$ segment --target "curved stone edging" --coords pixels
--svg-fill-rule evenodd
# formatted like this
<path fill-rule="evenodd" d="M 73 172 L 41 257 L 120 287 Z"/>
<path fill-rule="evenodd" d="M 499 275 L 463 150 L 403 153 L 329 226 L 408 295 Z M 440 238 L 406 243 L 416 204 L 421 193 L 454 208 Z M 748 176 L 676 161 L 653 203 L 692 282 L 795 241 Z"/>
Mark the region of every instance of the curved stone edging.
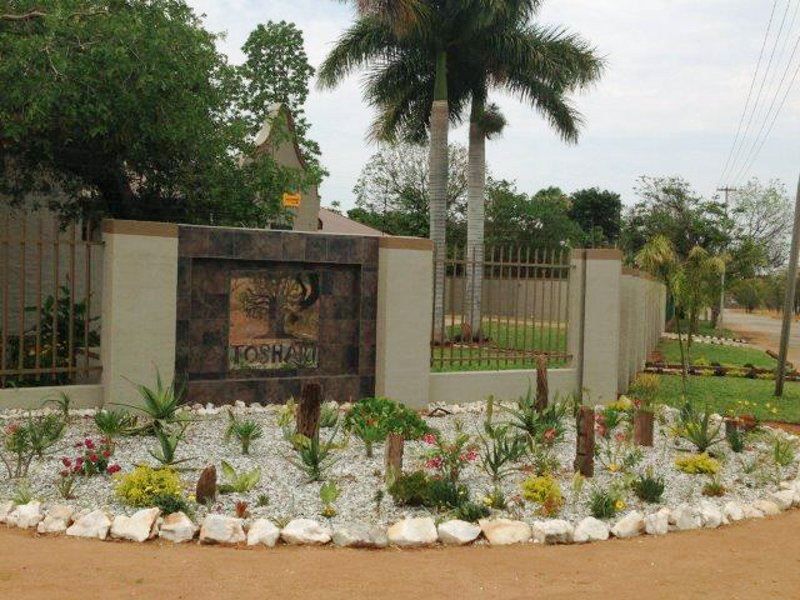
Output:
<path fill-rule="evenodd" d="M 289 545 L 332 545 L 351 548 L 424 547 L 436 545 L 466 545 L 481 539 L 495 546 L 523 543 L 556 544 L 582 543 L 646 535 L 664 535 L 670 532 L 704 528 L 712 529 L 745 519 L 763 518 L 800 506 L 800 479 L 782 481 L 779 490 L 751 504 L 741 504 L 732 500 L 720 508 L 709 500 L 702 500 L 696 505 L 682 504 L 674 508 L 663 508 L 646 515 L 639 511 L 631 511 L 618 518 L 612 526 L 592 517 L 586 517 L 577 523 L 559 519 L 537 521 L 531 525 L 525 522 L 499 518 L 481 520 L 478 525 L 454 519 L 436 524 L 432 517 L 405 518 L 395 523 L 385 531 L 381 527 L 358 523 L 332 528 L 313 520 L 304 518 L 293 519 L 281 529 L 268 519 L 260 518 L 251 522 L 219 514 L 207 515 L 199 527 L 182 512 L 162 516 L 158 508 L 144 508 L 131 515 L 112 515 L 101 509 L 79 512 L 69 505 L 55 504 L 44 510 L 39 501 L 17 506 L 11 500 L 0 504 L 0 523 L 24 529 L 35 529 L 37 533 L 104 540 L 109 539 L 143 542 L 158 537 L 178 544 L 193 541 L 204 544 L 238 545 L 275 547 L 280 540 Z"/>

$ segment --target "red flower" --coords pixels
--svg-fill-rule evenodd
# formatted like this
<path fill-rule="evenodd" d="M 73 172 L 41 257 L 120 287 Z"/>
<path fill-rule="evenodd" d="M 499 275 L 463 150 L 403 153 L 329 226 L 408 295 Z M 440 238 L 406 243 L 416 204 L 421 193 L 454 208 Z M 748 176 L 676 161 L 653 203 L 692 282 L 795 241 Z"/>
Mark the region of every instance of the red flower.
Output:
<path fill-rule="evenodd" d="M 620 443 L 624 441 L 625 439 L 625 434 L 621 432 L 618 432 L 615 436 L 615 440 Z"/>
<path fill-rule="evenodd" d="M 95 463 L 98 461 L 98 457 L 97 454 L 91 453 L 93 454 L 90 454 L 88 458 L 89 458 L 90 462 Z"/>
<path fill-rule="evenodd" d="M 68 457 L 64 456 L 66 457 L 62 457 L 61 461 L 64 466 L 68 468 L 72 466 L 72 460 Z"/>
<path fill-rule="evenodd" d="M 77 467 L 81 467 L 82 466 L 84 462 L 84 458 L 82 457 L 78 457 L 75 459 L 75 463 Z"/>
<path fill-rule="evenodd" d="M 466 461 L 470 462 L 475 461 L 478 457 L 478 453 L 473 449 L 471 449 L 460 457 L 462 461 Z"/>
<path fill-rule="evenodd" d="M 427 433 L 429 434 L 425 434 L 422 438 L 423 442 L 429 445 L 435 445 L 437 441 L 435 435 L 431 433 Z"/>
<path fill-rule="evenodd" d="M 426 461 L 425 466 L 430 469 L 437 469 L 441 468 L 444 460 L 440 457 L 435 457 Z"/>
<path fill-rule="evenodd" d="M 108 459 L 111 455 L 110 451 L 106 450 L 105 449 L 102 453 L 102 456 L 107 459 L 107 457 Z"/>
<path fill-rule="evenodd" d="M 112 464 L 114 465 L 109 465 L 107 468 L 107 473 L 109 474 L 113 474 L 118 472 L 122 469 L 121 468 L 118 464 Z"/>
<path fill-rule="evenodd" d="M 94 441 L 88 438 L 84 440 L 84 443 L 87 448 L 91 450 L 95 449 L 95 446 Z"/>
<path fill-rule="evenodd" d="M 556 435 L 556 431 L 555 428 L 550 428 L 545 431 L 543 435 L 546 442 L 551 442 L 555 439 Z"/>
<path fill-rule="evenodd" d="M 7 425 L 4 430 L 6 434 L 7 435 L 11 435 L 15 433 L 20 429 L 20 425 L 18 423 L 14 422 Z"/>

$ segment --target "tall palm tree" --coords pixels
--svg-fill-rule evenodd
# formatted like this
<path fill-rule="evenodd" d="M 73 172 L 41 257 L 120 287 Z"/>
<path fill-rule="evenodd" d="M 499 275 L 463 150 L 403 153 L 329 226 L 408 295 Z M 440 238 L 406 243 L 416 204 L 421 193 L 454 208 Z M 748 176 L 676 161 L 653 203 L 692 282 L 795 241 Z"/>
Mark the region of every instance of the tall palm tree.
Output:
<path fill-rule="evenodd" d="M 602 72 L 603 62 L 589 44 L 577 35 L 558 29 L 537 27 L 529 23 L 540 3 L 536 1 L 508 0 L 499 4 L 503 9 L 492 13 L 480 23 L 477 31 L 464 44 L 453 46 L 447 76 L 450 120 L 459 123 L 470 101 L 468 214 L 466 291 L 468 302 L 467 315 L 472 335 L 479 335 L 482 321 L 481 298 L 483 271 L 483 232 L 486 172 L 485 139 L 500 131 L 505 122 L 496 109 L 488 110 L 487 95 L 492 87 L 510 93 L 539 111 L 566 142 L 576 143 L 582 118 L 572 105 L 568 95 L 596 81 Z M 436 100 L 432 94 L 430 57 L 418 50 L 393 55 L 381 69 L 375 71 L 366 83 L 367 98 L 381 110 L 372 128 L 374 138 L 390 140 L 400 136 L 414 140 L 424 139 L 426 126 L 433 132 L 433 123 L 424 117 Z"/>
<path fill-rule="evenodd" d="M 319 83 L 321 87 L 332 87 L 356 69 L 367 68 L 380 70 L 399 57 L 416 54 L 432 65 L 428 73 L 432 74 L 429 91 L 433 98 L 429 105 L 430 142 L 429 165 L 430 236 L 434 243 L 434 277 L 436 281 L 434 299 L 434 333 L 437 339 L 444 339 L 444 292 L 446 237 L 446 206 L 448 171 L 448 142 L 450 111 L 448 100 L 448 64 L 454 48 L 463 47 L 481 28 L 492 5 L 502 3 L 498 0 L 358 0 L 359 15 L 356 21 L 341 37 L 319 69 Z"/>

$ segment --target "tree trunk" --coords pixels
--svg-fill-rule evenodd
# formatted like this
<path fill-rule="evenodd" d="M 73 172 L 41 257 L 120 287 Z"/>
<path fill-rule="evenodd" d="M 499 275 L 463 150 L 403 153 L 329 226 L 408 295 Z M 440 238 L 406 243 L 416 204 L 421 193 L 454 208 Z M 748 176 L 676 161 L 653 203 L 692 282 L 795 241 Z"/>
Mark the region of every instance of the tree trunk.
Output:
<path fill-rule="evenodd" d="M 309 383 L 302 386 L 301 396 L 296 417 L 296 433 L 311 439 L 317 437 L 319 430 L 319 423 L 321 410 L 322 390 L 321 385 L 317 383 Z"/>
<path fill-rule="evenodd" d="M 653 447 L 653 437 L 654 415 L 652 411 L 646 410 L 637 410 L 634 414 L 634 440 L 637 445 L 649 447 Z"/>
<path fill-rule="evenodd" d="M 595 440 L 594 420 L 595 421 L 593 408 L 586 406 L 580 406 L 578 412 L 576 420 L 576 457 L 574 463 L 574 470 L 580 473 L 585 477 L 593 477 L 594 469 L 593 464 Z"/>
<path fill-rule="evenodd" d="M 473 338 L 481 336 L 482 320 L 482 284 L 484 269 L 485 174 L 485 135 L 478 120 L 483 112 L 483 100 L 474 98 L 469 133 L 467 212 L 467 243 L 466 286 L 466 321 L 469 325 Z"/>
<path fill-rule="evenodd" d="M 445 342 L 444 296 L 446 244 L 446 227 L 448 168 L 448 147 L 449 111 L 448 107 L 446 74 L 447 54 L 443 51 L 437 55 L 434 97 L 431 111 L 429 168 L 430 238 L 434 244 L 434 286 L 433 322 L 434 341 Z"/>
<path fill-rule="evenodd" d="M 536 356 L 536 380 L 537 384 L 535 406 L 536 411 L 540 413 L 544 411 L 548 405 L 549 390 L 547 366 L 547 356 L 541 354 Z"/>
<path fill-rule="evenodd" d="M 391 485 L 402 471 L 402 467 L 404 450 L 404 438 L 401 434 L 390 433 L 386 439 L 385 452 L 385 468 L 384 475 L 387 485 Z"/>

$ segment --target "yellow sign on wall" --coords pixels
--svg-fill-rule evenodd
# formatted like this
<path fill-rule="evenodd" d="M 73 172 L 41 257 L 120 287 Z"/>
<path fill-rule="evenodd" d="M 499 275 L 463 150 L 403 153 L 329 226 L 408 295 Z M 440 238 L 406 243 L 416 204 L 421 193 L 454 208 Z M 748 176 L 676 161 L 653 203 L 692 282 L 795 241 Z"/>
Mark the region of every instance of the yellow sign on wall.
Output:
<path fill-rule="evenodd" d="M 300 206 L 301 198 L 301 194 L 297 193 L 287 193 L 289 192 L 283 194 L 283 207 L 289 207 L 296 208 Z"/>

